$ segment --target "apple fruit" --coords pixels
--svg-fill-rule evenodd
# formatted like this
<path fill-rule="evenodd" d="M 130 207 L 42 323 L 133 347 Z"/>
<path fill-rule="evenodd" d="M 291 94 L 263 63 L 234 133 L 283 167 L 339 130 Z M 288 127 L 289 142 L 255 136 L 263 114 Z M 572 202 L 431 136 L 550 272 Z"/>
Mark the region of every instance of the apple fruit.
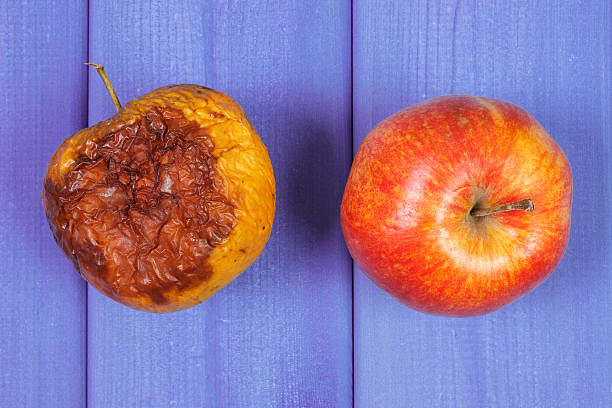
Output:
<path fill-rule="evenodd" d="M 182 84 L 162 87 L 121 105 L 102 66 L 94 64 L 111 94 L 117 113 L 107 120 L 77 132 L 64 141 L 50 159 L 43 183 L 43 206 L 54 238 L 79 273 L 93 286 L 111 299 L 138 310 L 161 313 L 187 309 L 203 302 L 243 272 L 261 253 L 270 235 L 275 211 L 275 179 L 267 150 L 240 106 L 226 94 L 198 85 Z"/>
<path fill-rule="evenodd" d="M 357 264 L 372 281 L 403 303 L 417 310 L 432 314 L 458 317 L 485 314 L 501 308 L 533 289 L 550 275 L 563 256 L 569 238 L 572 192 L 572 177 L 569 162 L 562 150 L 534 118 L 518 106 L 499 100 L 463 95 L 449 95 L 421 102 L 390 116 L 371 130 L 362 143 L 354 159 L 341 204 L 341 226 L 349 251 Z"/>

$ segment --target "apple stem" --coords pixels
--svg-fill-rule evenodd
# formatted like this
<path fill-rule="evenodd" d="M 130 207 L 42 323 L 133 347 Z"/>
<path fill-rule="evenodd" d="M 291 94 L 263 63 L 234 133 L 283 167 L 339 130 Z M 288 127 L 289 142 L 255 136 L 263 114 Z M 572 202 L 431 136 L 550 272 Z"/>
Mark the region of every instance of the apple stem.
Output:
<path fill-rule="evenodd" d="M 105 71 L 104 66 L 98 64 L 86 62 L 85 65 L 89 65 L 95 67 L 98 73 L 102 79 L 113 101 L 113 103 L 117 111 L 120 111 L 121 107 L 119 100 L 115 91 Z"/>
<path fill-rule="evenodd" d="M 534 205 L 532 200 L 530 198 L 510 203 L 502 204 L 491 208 L 473 209 L 470 211 L 470 215 L 479 217 L 491 215 L 508 211 L 517 210 L 524 210 L 530 212 L 534 210 Z"/>

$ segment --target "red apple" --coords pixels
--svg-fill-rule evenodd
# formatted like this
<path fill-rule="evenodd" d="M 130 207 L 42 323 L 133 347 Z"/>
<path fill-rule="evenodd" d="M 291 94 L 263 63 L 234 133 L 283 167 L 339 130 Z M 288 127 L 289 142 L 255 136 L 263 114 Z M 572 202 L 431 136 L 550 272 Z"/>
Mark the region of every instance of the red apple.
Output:
<path fill-rule="evenodd" d="M 470 316 L 483 314 L 499 309 L 533 289 L 550 275 L 562 257 L 567 244 L 570 226 L 572 179 L 569 162 L 561 149 L 534 118 L 522 109 L 508 102 L 472 96 L 443 96 L 414 105 L 391 116 L 376 126 L 365 138 L 356 155 L 345 190 L 341 207 L 341 225 L 348 248 L 355 261 L 372 281 L 403 303 L 423 312 L 449 316 Z"/>

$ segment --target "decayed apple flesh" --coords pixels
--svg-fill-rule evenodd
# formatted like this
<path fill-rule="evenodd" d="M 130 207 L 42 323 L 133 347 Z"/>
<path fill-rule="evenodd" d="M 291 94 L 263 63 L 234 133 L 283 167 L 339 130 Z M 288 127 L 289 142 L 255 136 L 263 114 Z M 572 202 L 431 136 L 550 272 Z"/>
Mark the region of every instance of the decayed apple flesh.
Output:
<path fill-rule="evenodd" d="M 212 270 L 206 262 L 209 252 L 228 237 L 236 222 L 233 205 L 228 200 L 224 182 L 216 167 L 216 160 L 211 153 L 214 146 L 205 129 L 194 122 L 187 121 L 181 111 L 165 107 L 152 108 L 137 121 L 105 136 L 96 142 L 89 141 L 85 150 L 65 177 L 65 185 L 58 186 L 48 182 L 43 190 L 48 203 L 47 216 L 56 240 L 81 274 L 90 281 L 94 280 L 102 291 L 114 298 L 148 296 L 156 304 L 163 305 L 169 301 L 163 295 L 171 288 L 183 290 L 201 283 Z"/>

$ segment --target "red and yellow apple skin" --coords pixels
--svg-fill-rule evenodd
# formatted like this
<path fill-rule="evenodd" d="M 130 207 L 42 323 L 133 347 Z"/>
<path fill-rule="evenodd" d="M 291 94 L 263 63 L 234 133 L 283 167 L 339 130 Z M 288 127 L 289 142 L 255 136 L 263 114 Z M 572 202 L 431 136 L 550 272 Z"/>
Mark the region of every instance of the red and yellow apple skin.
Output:
<path fill-rule="evenodd" d="M 414 105 L 391 116 L 376 126 L 365 138 L 356 155 L 345 190 L 341 207 L 341 225 L 348 248 L 355 261 L 372 281 L 403 303 L 417 310 L 432 314 L 458 317 L 485 314 L 501 308 L 533 289 L 550 275 L 563 256 L 569 238 L 572 189 L 572 177 L 569 162 L 561 149 L 534 118 L 518 106 L 498 100 L 469 96 L 443 96 Z M 528 198 L 533 201 L 534 211 L 515 210 L 481 217 L 470 215 L 473 208 L 487 208 Z"/>

